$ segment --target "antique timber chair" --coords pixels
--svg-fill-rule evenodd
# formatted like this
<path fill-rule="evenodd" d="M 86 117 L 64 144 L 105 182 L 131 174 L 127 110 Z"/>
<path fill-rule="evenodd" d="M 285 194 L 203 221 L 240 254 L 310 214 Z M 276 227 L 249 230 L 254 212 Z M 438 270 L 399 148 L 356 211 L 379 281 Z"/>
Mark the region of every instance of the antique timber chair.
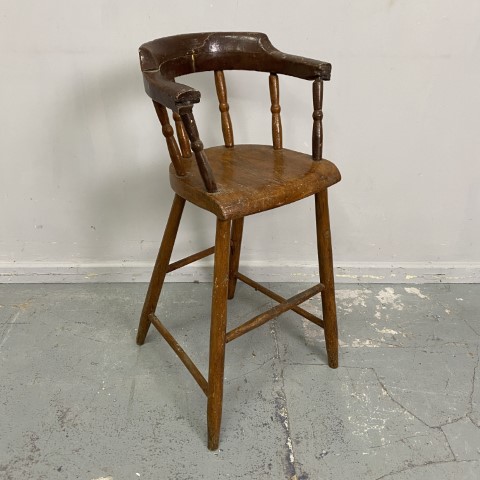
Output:
<path fill-rule="evenodd" d="M 207 397 L 208 449 L 218 449 L 222 411 L 225 347 L 227 343 L 291 309 L 324 329 L 329 367 L 338 367 L 338 343 L 327 188 L 340 180 L 340 173 L 334 164 L 322 157 L 322 110 L 323 82 L 330 79 L 331 64 L 283 53 L 274 48 L 265 33 L 234 33 L 187 34 L 162 38 L 146 43 L 139 48 L 140 60 L 146 93 L 151 97 L 165 137 L 170 157 L 170 183 L 175 195 L 139 323 L 137 342 L 141 346 L 152 323 L 181 359 Z M 288 204 L 312 195 L 315 199 L 317 246 L 321 282 L 305 291 L 286 299 L 240 273 L 238 269 L 244 217 Z M 214 253 L 208 381 L 155 314 L 157 304 L 166 274 Z M 249 70 L 269 73 L 273 145 L 235 145 L 224 74 L 224 70 Z M 313 81 L 313 114 L 312 155 L 301 153 L 283 148 L 280 112 L 278 73 Z M 221 116 L 224 145 L 204 149 L 193 114 L 193 106 L 200 101 L 200 92 L 175 80 L 182 75 L 206 71 L 213 71 Z M 186 200 L 216 215 L 215 246 L 172 263 L 170 258 Z M 277 301 L 278 305 L 227 332 L 227 299 L 233 299 L 237 279 Z M 298 305 L 320 292 L 322 297 L 323 320 L 303 309 Z M 177 144 L 167 111 L 172 110 L 178 140 Z"/>

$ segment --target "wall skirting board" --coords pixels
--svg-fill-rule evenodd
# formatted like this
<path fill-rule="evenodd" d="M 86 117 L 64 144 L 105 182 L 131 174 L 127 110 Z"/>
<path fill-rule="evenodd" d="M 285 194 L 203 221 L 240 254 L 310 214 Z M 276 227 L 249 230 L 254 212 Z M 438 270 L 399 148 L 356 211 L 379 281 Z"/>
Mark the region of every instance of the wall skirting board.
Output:
<path fill-rule="evenodd" d="M 367 263 L 360 262 L 356 263 L 336 263 L 335 268 L 336 283 L 386 283 L 390 284 L 405 283 L 419 284 L 424 283 L 480 283 L 480 262 L 470 263 Z M 0 283 L 45 283 L 148 282 L 153 265 L 152 263 L 127 262 L 123 263 L 58 264 L 38 263 L 30 263 L 0 264 Z M 313 282 L 317 280 L 318 269 L 315 265 L 307 264 L 285 265 L 276 265 L 254 262 L 245 262 L 240 269 L 243 273 L 261 282 Z M 198 263 L 184 267 L 167 275 L 167 282 L 206 282 L 211 281 L 212 266 Z"/>

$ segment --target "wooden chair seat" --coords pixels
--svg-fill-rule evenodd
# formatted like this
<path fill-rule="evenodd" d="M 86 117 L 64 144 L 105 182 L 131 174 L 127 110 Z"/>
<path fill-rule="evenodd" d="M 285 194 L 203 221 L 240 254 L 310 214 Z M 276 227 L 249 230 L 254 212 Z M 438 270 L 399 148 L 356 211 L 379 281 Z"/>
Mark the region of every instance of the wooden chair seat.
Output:
<path fill-rule="evenodd" d="M 249 145 L 230 147 L 220 146 L 204 149 L 217 182 L 218 191 L 214 193 L 207 192 L 194 160 L 189 158 L 186 163 L 186 173 L 183 177 L 177 175 L 173 166 L 170 167 L 170 183 L 173 189 L 178 195 L 202 208 L 210 211 L 223 220 L 239 218 L 294 202 L 319 192 L 341 180 L 340 172 L 333 163 L 325 159 L 320 162 L 313 162 L 310 155 L 286 149 L 275 150 L 269 145 Z M 246 197 L 249 201 L 245 202 Z"/>

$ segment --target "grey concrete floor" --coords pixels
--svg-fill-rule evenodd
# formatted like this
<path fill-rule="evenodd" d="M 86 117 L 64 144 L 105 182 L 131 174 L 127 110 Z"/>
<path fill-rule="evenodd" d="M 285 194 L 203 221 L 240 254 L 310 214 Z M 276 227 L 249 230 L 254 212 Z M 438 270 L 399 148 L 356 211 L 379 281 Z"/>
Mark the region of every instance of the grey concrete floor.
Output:
<path fill-rule="evenodd" d="M 479 480 L 480 474 L 480 371 L 478 367 L 480 336 L 480 285 L 339 285 L 337 294 L 340 332 L 340 367 L 334 371 L 326 366 L 323 333 L 319 328 L 291 312 L 228 345 L 221 447 L 216 453 L 206 449 L 206 403 L 204 395 L 162 338 L 152 328 L 143 347 L 137 347 L 134 341 L 138 318 L 146 288 L 144 284 L 80 284 L 76 285 L 0 285 L 0 478 L 8 480 L 25 479 L 298 479 Z M 158 314 L 205 373 L 207 363 L 210 284 L 167 284 Z M 241 323 L 273 303 L 245 285 L 239 285 L 236 299 L 229 304 L 232 326 Z M 271 288 L 288 297 L 308 286 L 304 284 L 270 284 Z M 320 301 L 314 297 L 305 307 L 319 312 Z"/>

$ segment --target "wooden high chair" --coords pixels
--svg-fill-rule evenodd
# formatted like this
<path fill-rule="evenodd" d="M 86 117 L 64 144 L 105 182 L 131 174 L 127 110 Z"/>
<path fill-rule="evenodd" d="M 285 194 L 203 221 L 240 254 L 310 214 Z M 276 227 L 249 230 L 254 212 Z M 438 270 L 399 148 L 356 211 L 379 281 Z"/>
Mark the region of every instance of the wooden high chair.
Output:
<path fill-rule="evenodd" d="M 323 81 L 330 79 L 331 64 L 283 53 L 274 48 L 264 33 L 235 33 L 186 34 L 157 39 L 140 46 L 140 60 L 146 93 L 152 98 L 170 154 L 170 183 L 175 195 L 141 316 L 136 342 L 141 346 L 152 323 L 177 354 L 207 396 L 208 448 L 215 451 L 219 445 L 222 408 L 225 349 L 227 343 L 287 311 L 292 310 L 324 329 L 329 367 L 338 367 L 338 342 L 327 188 L 340 180 L 340 173 L 335 165 L 322 157 L 322 111 Z M 317 243 L 321 283 L 286 299 L 238 272 L 244 217 L 288 204 L 312 195 L 315 199 Z M 211 319 L 208 382 L 156 315 L 155 311 L 166 274 L 214 253 L 214 270 Z M 273 145 L 235 145 L 224 76 L 224 70 L 251 70 L 268 72 L 271 103 Z M 313 127 L 311 155 L 283 148 L 279 98 L 279 73 L 313 81 Z M 193 114 L 193 106 L 200 101 L 200 92 L 175 80 L 182 75 L 213 70 L 221 117 L 224 145 L 204 149 Z M 215 246 L 172 263 L 170 258 L 186 200 L 217 216 Z M 276 306 L 256 316 L 242 325 L 227 332 L 227 300 L 234 297 L 237 279 L 279 302 Z M 301 308 L 300 304 L 321 291 L 323 320 Z M 169 121 L 168 110 L 172 110 L 179 146 Z"/>

